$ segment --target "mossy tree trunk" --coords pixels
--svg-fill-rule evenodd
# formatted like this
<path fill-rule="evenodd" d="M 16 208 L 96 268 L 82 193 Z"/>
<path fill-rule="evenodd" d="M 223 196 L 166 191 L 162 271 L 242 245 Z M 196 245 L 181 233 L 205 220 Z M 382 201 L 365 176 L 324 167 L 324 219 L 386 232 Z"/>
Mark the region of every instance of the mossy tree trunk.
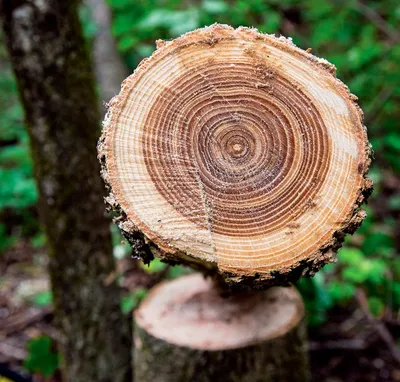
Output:
<path fill-rule="evenodd" d="M 54 297 L 54 309 L 57 326 L 61 335 L 61 347 L 65 361 L 64 370 L 66 380 L 75 382 L 102 381 L 121 381 L 130 379 L 130 330 L 121 313 L 119 304 L 120 298 L 118 287 L 113 276 L 115 270 L 108 221 L 104 215 L 102 196 L 103 186 L 99 177 L 99 170 L 95 149 L 99 124 L 98 102 L 95 93 L 93 75 L 77 12 L 79 1 L 43 0 L 4 0 L 0 6 L 3 29 L 25 111 L 40 196 L 39 209 L 41 220 L 47 234 L 50 259 L 49 267 Z"/>

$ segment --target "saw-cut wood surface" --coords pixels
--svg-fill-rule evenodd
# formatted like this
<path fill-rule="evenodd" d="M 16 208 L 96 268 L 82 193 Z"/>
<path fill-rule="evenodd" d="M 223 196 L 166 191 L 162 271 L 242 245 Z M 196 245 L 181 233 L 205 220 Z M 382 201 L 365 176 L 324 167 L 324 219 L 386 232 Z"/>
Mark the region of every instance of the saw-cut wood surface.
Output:
<path fill-rule="evenodd" d="M 218 381 L 231 382 L 308 382 L 308 368 L 303 301 L 294 287 L 272 287 L 265 291 L 249 291 L 235 293 L 227 297 L 221 297 L 220 292 L 210 280 L 206 280 L 199 274 L 193 274 L 160 284 L 150 291 L 135 312 L 134 345 L 134 367 L 135 381 L 148 382 L 184 382 L 191 381 L 214 382 Z"/>
<path fill-rule="evenodd" d="M 205 350 L 220 350 L 235 349 L 253 345 L 273 339 L 289 332 L 300 323 L 304 316 L 304 308 L 302 300 L 297 290 L 293 287 L 274 287 L 262 292 L 254 291 L 239 293 L 223 297 L 211 282 L 198 273 L 196 273 L 171 281 L 165 282 L 154 288 L 141 304 L 135 313 L 135 321 L 138 326 L 143 328 L 155 337 L 176 345 Z"/>
<path fill-rule="evenodd" d="M 157 51 L 148 59 L 143 60 L 134 73 L 123 82 L 121 93 L 111 100 L 99 146 L 99 157 L 103 166 L 102 174 L 111 191 L 106 202 L 122 213 L 118 224 L 126 235 L 139 231 L 160 257 L 178 262 L 195 263 L 217 270 L 229 282 L 255 279 L 257 283 L 278 284 L 312 274 L 324 264 L 333 260 L 346 232 L 354 232 L 366 214 L 358 207 L 371 190 L 371 182 L 366 176 L 370 162 L 370 148 L 357 99 L 335 75 L 335 67 L 326 61 L 296 47 L 289 39 L 262 34 L 253 29 L 215 25 L 193 31 L 169 42 L 157 41 Z"/>

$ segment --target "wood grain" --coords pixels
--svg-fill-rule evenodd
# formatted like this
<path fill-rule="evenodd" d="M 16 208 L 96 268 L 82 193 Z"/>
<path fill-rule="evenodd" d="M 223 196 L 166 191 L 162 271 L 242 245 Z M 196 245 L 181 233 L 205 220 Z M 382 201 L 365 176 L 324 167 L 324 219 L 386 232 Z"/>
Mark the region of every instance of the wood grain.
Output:
<path fill-rule="evenodd" d="M 232 382 L 308 382 L 308 365 L 306 339 L 306 327 L 304 317 L 304 305 L 298 292 L 292 287 L 272 287 L 265 291 L 248 291 L 236 293 L 228 297 L 221 297 L 217 288 L 198 273 L 159 284 L 146 296 L 134 314 L 134 371 L 135 381 L 148 382 L 213 382 L 217 381 Z"/>
<path fill-rule="evenodd" d="M 335 259 L 334 254 L 341 245 L 345 233 L 352 232 L 359 226 L 365 214 L 359 207 L 372 188 L 372 183 L 366 176 L 370 162 L 370 150 L 361 110 L 356 103 L 357 99 L 335 75 L 335 67 L 326 61 L 296 47 L 289 39 L 262 34 L 254 29 L 242 28 L 234 29 L 225 25 L 215 25 L 194 31 L 168 42 L 158 41 L 158 49 L 150 58 L 142 61 L 134 73 L 123 82 L 121 93 L 111 100 L 98 149 L 103 168 L 102 174 L 111 191 L 107 202 L 122 213 L 119 225 L 128 235 L 138 230 L 160 258 L 201 265 L 218 271 L 229 284 L 246 280 L 252 285 L 280 284 L 295 280 L 303 275 L 311 275 L 323 265 Z"/>

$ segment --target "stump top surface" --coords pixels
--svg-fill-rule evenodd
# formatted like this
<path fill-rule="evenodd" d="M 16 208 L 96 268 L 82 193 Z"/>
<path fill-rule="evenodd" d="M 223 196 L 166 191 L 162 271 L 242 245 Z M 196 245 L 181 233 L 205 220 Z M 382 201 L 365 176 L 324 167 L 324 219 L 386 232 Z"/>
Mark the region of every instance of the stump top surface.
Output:
<path fill-rule="evenodd" d="M 253 29 L 215 25 L 186 34 L 170 42 L 159 41 L 157 51 L 148 59 L 142 62 L 132 76 L 125 80 L 120 94 L 111 101 L 99 148 L 99 155 L 103 164 L 103 177 L 110 186 L 109 204 L 123 213 L 119 224 L 125 232 L 139 230 L 160 249 L 160 256 L 177 261 L 187 258 L 214 265 L 222 273 L 240 277 L 257 277 L 261 280 L 293 274 L 311 274 L 332 259 L 345 234 L 358 227 L 364 216 L 359 207 L 372 184 L 367 177 L 370 151 L 361 111 L 355 102 L 357 98 L 335 77 L 335 66 L 296 47 L 290 40 L 260 33 Z"/>
<path fill-rule="evenodd" d="M 260 292 L 241 293 L 225 298 L 221 297 L 210 281 L 206 280 L 199 274 L 193 274 L 169 282 L 165 282 L 154 288 L 135 312 L 136 324 L 155 337 L 177 345 L 204 350 L 216 350 L 233 349 L 261 343 L 285 334 L 297 325 L 304 316 L 304 308 L 300 295 L 294 287 L 276 287 Z"/>

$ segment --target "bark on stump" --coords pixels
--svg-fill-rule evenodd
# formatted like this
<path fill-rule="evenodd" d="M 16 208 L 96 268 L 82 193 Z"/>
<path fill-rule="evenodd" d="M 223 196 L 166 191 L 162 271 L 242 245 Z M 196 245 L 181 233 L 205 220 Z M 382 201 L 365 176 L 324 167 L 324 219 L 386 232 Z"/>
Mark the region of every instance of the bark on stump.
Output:
<path fill-rule="evenodd" d="M 305 382 L 308 378 L 307 353 L 305 347 L 304 307 L 298 292 L 292 287 L 275 287 L 262 292 L 245 292 L 232 295 L 224 298 L 210 281 L 205 280 L 199 273 L 164 283 L 154 288 L 135 313 L 135 333 L 134 366 L 135 380 L 143 382 L 216 382 L 220 381 L 261 382 L 276 381 Z"/>
<path fill-rule="evenodd" d="M 354 232 L 366 215 L 360 206 L 371 190 L 372 183 L 366 176 L 370 162 L 370 149 L 361 111 L 349 89 L 335 77 L 335 66 L 298 48 L 288 39 L 262 34 L 253 29 L 215 25 L 188 33 L 170 42 L 158 41 L 158 50 L 148 59 L 143 61 L 133 75 L 125 80 L 120 94 L 111 101 L 98 150 L 103 169 L 102 174 L 110 189 L 108 204 L 120 213 L 119 226 L 134 248 L 138 256 L 149 262 L 154 254 L 171 263 L 185 263 L 217 276 L 232 287 L 260 288 L 294 282 L 302 276 L 311 276 L 325 264 L 332 261 L 346 234 Z"/>

